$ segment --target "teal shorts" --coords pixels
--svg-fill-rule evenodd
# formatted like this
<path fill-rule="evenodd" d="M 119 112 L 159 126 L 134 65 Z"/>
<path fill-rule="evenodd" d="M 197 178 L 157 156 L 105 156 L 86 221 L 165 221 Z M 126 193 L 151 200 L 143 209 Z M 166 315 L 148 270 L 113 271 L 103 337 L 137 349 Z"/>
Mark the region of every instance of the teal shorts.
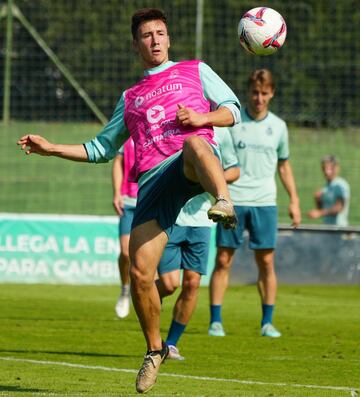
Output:
<path fill-rule="evenodd" d="M 203 193 L 205 191 L 200 184 L 188 180 L 184 174 L 183 167 L 183 154 L 176 157 L 157 173 L 139 187 L 136 209 L 132 225 L 132 229 L 144 223 L 155 219 L 161 227 L 169 236 L 176 221 L 177 217 L 185 203 L 193 196 Z"/>
<path fill-rule="evenodd" d="M 254 206 L 235 206 L 235 211 L 238 219 L 238 223 L 236 228 L 232 230 L 224 229 L 221 224 L 217 224 L 216 247 L 239 248 L 243 243 L 244 239 L 243 235 L 245 228 L 249 233 L 249 245 L 250 249 L 275 249 L 277 236 L 277 221 L 278 215 L 276 206 L 252 207 Z"/>
<path fill-rule="evenodd" d="M 183 269 L 192 270 L 204 276 L 207 272 L 207 268 L 210 244 L 211 228 L 209 227 L 195 227 L 174 225 L 170 235 L 169 240 L 164 251 L 158 267 L 158 273 L 161 274 L 170 272 L 176 270 Z"/>
<path fill-rule="evenodd" d="M 125 205 L 123 209 L 123 214 L 120 218 L 119 223 L 119 236 L 128 235 L 130 235 L 132 223 L 135 211 L 136 206 Z"/>

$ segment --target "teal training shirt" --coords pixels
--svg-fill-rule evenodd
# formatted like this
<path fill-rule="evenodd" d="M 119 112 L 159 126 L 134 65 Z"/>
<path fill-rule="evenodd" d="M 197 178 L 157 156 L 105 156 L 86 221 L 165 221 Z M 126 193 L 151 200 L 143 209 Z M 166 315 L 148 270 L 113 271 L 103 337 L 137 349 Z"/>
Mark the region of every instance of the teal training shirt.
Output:
<path fill-rule="evenodd" d="M 336 177 L 335 179 L 330 182 L 322 189 L 321 194 L 321 208 L 326 209 L 330 208 L 334 206 L 338 200 L 343 200 L 343 209 L 338 214 L 325 216 L 323 217 L 323 221 L 325 224 L 341 226 L 348 226 L 348 217 L 350 201 L 350 187 L 346 180 L 340 177 Z"/>
<path fill-rule="evenodd" d="M 116 154 L 118 149 L 129 135 L 124 120 L 125 102 L 126 90 L 121 96 L 117 103 L 114 113 L 110 121 L 96 137 L 90 141 L 84 144 L 88 155 L 88 161 L 97 163 L 106 162 L 112 159 Z M 201 62 L 199 66 L 200 77 L 205 98 L 209 100 L 211 104 L 211 110 L 215 110 L 219 107 L 226 107 L 232 112 L 236 125 L 240 120 L 240 104 L 237 98 L 233 92 L 215 72 L 207 65 Z M 167 63 L 145 71 L 144 75 L 156 74 L 176 64 L 177 62 L 168 61 Z"/>
<path fill-rule="evenodd" d="M 232 127 L 231 131 L 236 152 L 238 156 L 241 173 L 240 178 L 229 186 L 230 192 L 234 205 L 253 206 L 271 206 L 276 205 L 276 186 L 275 177 L 278 161 L 285 160 L 289 158 L 288 132 L 287 127 L 285 122 L 270 111 L 265 118 L 259 121 L 252 119 L 245 109 L 241 109 L 241 123 Z"/>
<path fill-rule="evenodd" d="M 188 201 L 182 209 L 175 223 L 180 226 L 205 227 L 210 227 L 216 224 L 208 219 L 207 212 L 211 205 L 211 196 L 206 192 L 202 194 L 195 196 Z M 238 159 L 235 151 L 231 134 L 228 127 L 214 127 L 215 137 L 214 135 L 215 140 L 218 144 L 218 148 L 220 151 L 222 165 L 225 171 L 226 170 L 233 167 L 238 167 Z"/>

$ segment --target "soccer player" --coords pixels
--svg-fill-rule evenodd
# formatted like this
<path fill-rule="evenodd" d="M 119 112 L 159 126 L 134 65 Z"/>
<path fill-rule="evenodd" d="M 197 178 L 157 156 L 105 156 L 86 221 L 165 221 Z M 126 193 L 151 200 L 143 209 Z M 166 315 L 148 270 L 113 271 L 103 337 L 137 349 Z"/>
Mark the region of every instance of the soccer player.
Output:
<path fill-rule="evenodd" d="M 185 329 L 194 311 L 196 306 L 201 277 L 207 273 L 207 268 L 210 244 L 211 228 L 213 224 L 207 217 L 207 212 L 211 205 L 208 193 L 203 193 L 192 198 L 185 204 L 178 217 L 171 233 L 158 267 L 159 278 L 156 282 L 159 293 L 161 299 L 174 293 L 180 285 L 181 269 L 183 270 L 182 287 L 173 310 L 173 317 L 165 343 L 169 346 L 169 359 L 184 360 L 180 353 L 177 344 Z M 219 146 L 225 179 L 229 183 L 235 181 L 240 175 L 237 157 L 229 130 L 225 128 L 215 128 L 215 139 Z"/>
<path fill-rule="evenodd" d="M 129 270 L 130 266 L 129 251 L 129 243 L 131 226 L 134 215 L 138 188 L 137 183 L 129 181 L 129 173 L 134 164 L 135 157 L 133 140 L 130 137 L 119 150 L 113 162 L 112 173 L 113 197 L 113 205 L 120 218 L 119 227 L 119 232 L 120 254 L 118 260 L 118 265 L 121 283 L 121 292 L 115 307 L 115 312 L 120 319 L 128 316 L 130 308 L 130 279 Z"/>
<path fill-rule="evenodd" d="M 277 168 L 281 180 L 290 198 L 290 204 L 288 210 L 294 227 L 298 226 L 301 220 L 301 215 L 295 182 L 289 160 L 288 132 L 285 122 L 269 111 L 269 104 L 275 93 L 275 88 L 272 73 L 264 68 L 253 72 L 249 77 L 247 89 L 248 105 L 241 112 L 242 123 L 231 128 L 234 144 L 238 155 L 241 172 L 240 178 L 228 186 L 238 219 L 238 224 L 235 230 L 226 230 L 218 224 L 217 231 L 217 250 L 216 263 L 210 282 L 210 325 L 208 333 L 213 336 L 225 336 L 222 321 L 221 310 L 235 251 L 242 245 L 244 228 L 249 231 L 249 247 L 254 250 L 255 258 L 258 268 L 258 280 L 257 284 L 262 306 L 261 335 L 271 337 L 280 337 L 280 333 L 272 323 L 277 287 L 277 280 L 274 267 L 274 252 L 276 243 L 277 223 L 276 191 L 275 174 Z"/>
<path fill-rule="evenodd" d="M 27 154 L 37 153 L 46 156 L 55 156 L 76 161 L 103 162 L 113 158 L 129 132 L 135 144 L 135 163 L 130 176 L 139 186 L 137 203 L 129 242 L 131 291 L 133 305 L 137 314 L 147 345 L 147 351 L 136 380 L 136 391 L 143 393 L 151 389 L 155 384 L 160 365 L 168 355 L 168 348 L 162 340 L 160 332 L 160 299 L 154 280 L 157 266 L 167 242 L 169 234 L 183 205 L 192 197 L 206 191 L 216 199 L 215 203 L 208 212 L 209 219 L 221 222 L 227 227 L 235 227 L 236 217 L 213 137 L 213 126 L 229 126 L 240 122 L 240 104 L 234 93 L 210 67 L 199 61 L 171 62 L 169 58 L 170 41 L 165 13 L 158 9 L 139 9 L 132 17 L 133 46 L 138 53 L 144 70 L 144 77 L 121 95 L 111 120 L 98 136 L 85 144 L 75 145 L 54 144 L 37 135 L 25 135 L 17 142 Z"/>
<path fill-rule="evenodd" d="M 327 184 L 321 189 L 315 192 L 314 196 L 316 208 L 308 212 L 308 216 L 313 219 L 316 219 L 322 217 L 324 224 L 341 226 L 348 226 L 348 216 L 350 201 L 350 187 L 347 181 L 338 176 L 340 169 L 339 163 L 336 157 L 332 155 L 327 155 L 321 160 L 322 170 Z"/>

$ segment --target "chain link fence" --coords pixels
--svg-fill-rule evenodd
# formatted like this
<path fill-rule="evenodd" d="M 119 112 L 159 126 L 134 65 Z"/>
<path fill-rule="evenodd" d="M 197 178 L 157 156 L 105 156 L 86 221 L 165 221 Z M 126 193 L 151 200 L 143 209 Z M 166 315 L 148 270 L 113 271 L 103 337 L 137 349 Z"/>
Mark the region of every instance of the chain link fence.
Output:
<path fill-rule="evenodd" d="M 197 57 L 208 63 L 235 91 L 241 102 L 245 103 L 245 83 L 249 74 L 254 68 L 267 67 L 275 74 L 276 93 L 271 109 L 290 125 L 291 157 L 304 210 L 312 208 L 312 192 L 323 182 L 319 161 L 322 156 L 331 152 L 340 158 L 343 177 L 351 183 L 353 203 L 359 198 L 358 177 L 360 170 L 359 149 L 360 103 L 360 10 L 357 1 L 348 0 L 266 1 L 212 0 L 132 0 L 56 0 L 0 0 L 0 105 L 3 110 L 9 99 L 8 115 L 13 122 L 21 123 L 11 128 L 1 127 L 2 139 L 0 146 L 0 179 L 2 186 L 0 205 L 3 211 L 111 214 L 111 184 L 109 167 L 96 170 L 52 159 L 43 163 L 43 159 L 26 161 L 16 151 L 14 143 L 19 135 L 33 126 L 35 122 L 50 122 L 103 123 L 110 117 L 121 92 L 140 78 L 142 73 L 136 54 L 133 50 L 130 29 L 131 15 L 136 9 L 149 6 L 162 8 L 168 14 L 171 42 L 171 60 L 179 60 Z M 276 54 L 268 57 L 258 57 L 247 54 L 239 45 L 237 35 L 237 23 L 247 9 L 262 5 L 272 7 L 280 12 L 287 22 L 288 34 L 284 47 Z M 39 130 L 56 141 L 75 142 L 93 137 L 102 126 L 59 128 L 52 124 Z M 11 52 L 7 52 L 6 35 L 10 8 L 13 16 Z M 350 213 L 351 224 L 360 224 L 360 210 L 353 204 Z M 281 219 L 286 220 L 286 196 L 280 190 Z M 7 53 L 11 75 L 5 77 Z M 9 97 L 5 99 L 6 84 L 9 84 Z M 68 192 L 76 185 L 76 194 Z"/>

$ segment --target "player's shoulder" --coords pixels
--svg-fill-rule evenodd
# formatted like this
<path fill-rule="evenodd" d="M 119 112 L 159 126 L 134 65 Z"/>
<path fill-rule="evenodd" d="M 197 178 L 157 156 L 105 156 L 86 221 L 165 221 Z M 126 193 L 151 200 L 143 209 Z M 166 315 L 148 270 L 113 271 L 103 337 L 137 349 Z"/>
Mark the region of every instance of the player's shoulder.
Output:
<path fill-rule="evenodd" d="M 268 115 L 269 121 L 276 123 L 280 125 L 286 126 L 286 122 L 280 117 L 274 113 L 270 111 L 269 110 Z"/>
<path fill-rule="evenodd" d="M 344 188 L 349 189 L 350 187 L 349 183 L 343 178 L 339 176 L 337 177 L 336 177 L 335 181 L 334 181 L 336 185 L 337 185 Z"/>

